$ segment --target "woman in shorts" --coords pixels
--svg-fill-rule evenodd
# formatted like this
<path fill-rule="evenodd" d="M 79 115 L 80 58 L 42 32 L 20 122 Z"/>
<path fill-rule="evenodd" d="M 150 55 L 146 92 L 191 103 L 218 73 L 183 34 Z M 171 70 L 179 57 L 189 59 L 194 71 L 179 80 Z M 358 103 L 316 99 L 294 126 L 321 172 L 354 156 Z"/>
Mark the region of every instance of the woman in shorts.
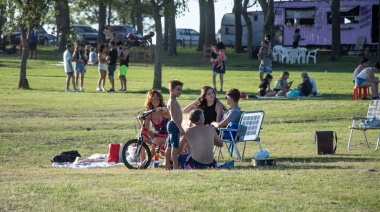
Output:
<path fill-rule="evenodd" d="M 98 58 L 99 62 L 98 65 L 98 69 L 100 77 L 99 76 L 98 85 L 96 91 L 106 91 L 105 88 L 104 88 L 108 69 L 106 61 L 106 49 L 105 45 L 100 45 L 99 49 Z"/>
<path fill-rule="evenodd" d="M 73 62 L 75 62 L 75 84 L 78 89 L 78 81 L 80 77 L 80 86 L 79 91 L 82 92 L 84 91 L 83 87 L 84 83 L 84 75 L 86 71 L 84 64 L 85 59 L 86 61 L 86 56 L 84 53 L 83 46 L 79 44 L 80 45 L 77 45 L 74 51 L 73 58 Z"/>

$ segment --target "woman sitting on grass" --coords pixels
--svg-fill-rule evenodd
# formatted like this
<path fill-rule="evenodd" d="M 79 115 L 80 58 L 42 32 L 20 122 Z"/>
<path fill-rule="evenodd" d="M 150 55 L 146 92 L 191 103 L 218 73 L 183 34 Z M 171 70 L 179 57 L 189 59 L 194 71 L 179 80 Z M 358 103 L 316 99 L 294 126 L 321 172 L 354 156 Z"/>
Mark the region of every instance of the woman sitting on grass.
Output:
<path fill-rule="evenodd" d="M 269 74 L 267 74 L 259 86 L 259 96 L 264 97 L 272 97 L 276 95 L 277 93 L 277 92 L 270 89 L 270 83 L 272 82 L 273 76 Z"/>
<path fill-rule="evenodd" d="M 273 91 L 276 91 L 278 96 L 285 96 L 287 92 L 289 92 L 291 86 L 293 82 L 294 81 L 290 81 L 288 84 L 287 80 L 289 77 L 289 72 L 285 71 L 284 71 L 279 79 L 275 82 Z"/>
<path fill-rule="evenodd" d="M 201 90 L 201 94 L 198 99 L 184 108 L 183 111 L 185 113 L 189 113 L 193 110 L 195 109 L 199 109 L 203 110 L 205 118 L 205 125 L 209 125 L 213 122 L 220 122 L 223 116 L 223 111 L 224 107 L 222 103 L 216 98 L 215 90 L 212 87 L 208 86 L 204 86 Z"/>

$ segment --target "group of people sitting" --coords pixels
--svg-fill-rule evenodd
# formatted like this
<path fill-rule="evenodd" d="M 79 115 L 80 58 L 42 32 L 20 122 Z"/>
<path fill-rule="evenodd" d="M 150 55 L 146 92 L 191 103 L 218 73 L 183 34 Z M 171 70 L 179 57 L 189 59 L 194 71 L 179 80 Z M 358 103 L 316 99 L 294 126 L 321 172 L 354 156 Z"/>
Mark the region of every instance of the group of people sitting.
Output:
<path fill-rule="evenodd" d="M 360 63 L 354 71 L 353 78 L 353 82 L 355 86 L 366 87 L 370 87 L 371 89 L 372 99 L 379 99 L 379 90 L 378 92 L 379 78 L 375 77 L 375 73 L 380 69 L 380 63 L 376 61 L 372 68 L 369 65 L 369 60 L 367 57 L 363 57 Z M 365 97 L 362 98 L 365 99 Z"/>
<path fill-rule="evenodd" d="M 260 84 L 259 86 L 258 93 L 260 97 L 286 96 L 288 92 L 290 92 L 293 81 L 288 82 L 288 77 L 289 79 L 290 74 L 288 71 L 284 71 L 281 75 L 279 79 L 275 81 L 273 90 L 271 89 L 270 84 L 272 83 L 273 77 L 271 74 L 267 74 Z M 306 71 L 301 72 L 302 82 L 297 86 L 296 90 L 300 91 L 299 92 L 298 96 L 311 96 L 309 95 L 316 96 L 317 94 L 317 86 L 314 79 L 310 77 Z"/>
<path fill-rule="evenodd" d="M 216 168 L 216 163 L 213 152 L 214 146 L 223 147 L 222 139 L 218 135 L 218 128 L 226 127 L 229 123 L 239 120 L 240 116 L 240 108 L 238 104 L 240 97 L 240 91 L 237 89 L 230 89 L 226 94 L 226 98 L 229 108 L 227 109 L 222 102 L 217 99 L 215 90 L 209 86 L 204 86 L 198 99 L 186 106 L 183 110 L 184 113 L 188 113 L 188 117 L 190 122 L 189 126 L 182 126 L 184 129 L 184 134 L 180 138 L 178 146 L 168 146 L 165 155 L 165 169 L 172 169 L 180 168 L 193 169 Z M 173 136 L 170 132 L 171 115 L 176 113 L 170 105 L 166 106 L 163 101 L 163 97 L 160 91 L 153 89 L 147 93 L 145 105 L 146 110 L 156 109 L 157 110 L 147 117 L 146 123 L 146 127 L 151 127 L 160 134 L 167 134 L 169 138 L 160 136 L 154 137 L 154 145 L 145 137 L 145 142 L 151 146 L 152 155 L 157 145 L 165 145 Z M 177 148 L 176 154 L 172 154 L 168 153 L 168 148 Z M 178 157 L 185 157 L 184 159 L 178 164 Z M 172 167 L 170 167 L 170 161 L 174 161 Z M 185 119 L 183 123 L 187 123 Z"/>

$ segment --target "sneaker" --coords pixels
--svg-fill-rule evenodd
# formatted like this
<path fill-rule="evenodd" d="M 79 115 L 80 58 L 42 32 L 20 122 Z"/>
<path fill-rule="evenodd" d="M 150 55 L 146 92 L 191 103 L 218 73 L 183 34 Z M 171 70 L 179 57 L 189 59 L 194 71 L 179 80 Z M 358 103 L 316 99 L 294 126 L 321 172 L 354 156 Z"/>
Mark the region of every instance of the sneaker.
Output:
<path fill-rule="evenodd" d="M 84 90 L 85 89 L 81 88 L 80 87 L 79 92 L 84 92 Z"/>
<path fill-rule="evenodd" d="M 69 89 L 65 89 L 65 92 L 71 92 L 73 91 Z"/>
<path fill-rule="evenodd" d="M 106 89 L 104 87 L 100 89 L 102 89 L 102 91 L 106 91 Z"/>
<path fill-rule="evenodd" d="M 106 92 L 115 92 L 115 90 L 114 89 L 110 89 Z"/>
<path fill-rule="evenodd" d="M 99 87 L 95 90 L 98 91 L 103 91 L 103 89 Z"/>
<path fill-rule="evenodd" d="M 79 90 L 78 89 L 74 89 L 73 93 L 74 92 L 79 92 Z"/>

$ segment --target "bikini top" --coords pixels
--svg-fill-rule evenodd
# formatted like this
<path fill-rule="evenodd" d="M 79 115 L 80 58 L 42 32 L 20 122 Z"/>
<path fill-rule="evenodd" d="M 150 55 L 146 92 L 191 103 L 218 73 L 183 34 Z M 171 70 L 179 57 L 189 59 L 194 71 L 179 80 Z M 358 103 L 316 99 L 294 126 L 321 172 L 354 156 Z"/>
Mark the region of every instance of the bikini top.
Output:
<path fill-rule="evenodd" d="M 170 120 L 170 118 L 166 118 L 162 116 L 162 118 L 158 123 L 154 123 L 153 121 L 153 117 L 151 113 L 151 122 L 153 127 L 155 131 L 161 134 L 168 134 L 167 128 L 167 124 Z"/>

